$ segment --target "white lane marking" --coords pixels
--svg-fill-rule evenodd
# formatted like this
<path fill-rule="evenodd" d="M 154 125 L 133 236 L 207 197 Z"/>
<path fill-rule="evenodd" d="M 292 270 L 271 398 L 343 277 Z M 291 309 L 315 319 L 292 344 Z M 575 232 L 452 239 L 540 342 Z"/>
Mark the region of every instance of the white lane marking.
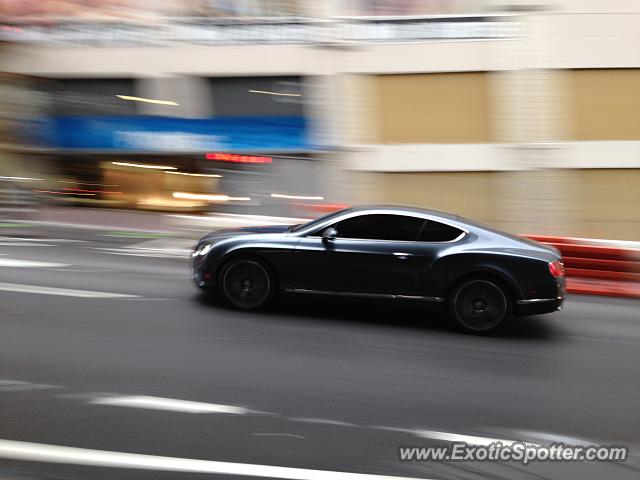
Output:
<path fill-rule="evenodd" d="M 287 225 L 305 223 L 312 219 L 308 218 L 300 218 L 254 215 L 232 214 L 216 214 L 204 216 L 198 216 L 178 214 L 171 214 L 167 217 L 182 219 L 191 220 L 201 223 L 208 223 L 214 226 L 218 224 L 225 226 L 229 224 L 237 224 L 253 226 L 254 225 Z"/>
<path fill-rule="evenodd" d="M 352 427 L 357 427 L 358 425 L 351 423 L 338 420 L 316 418 L 294 417 L 287 420 L 294 422 L 307 423 L 322 424 L 339 426 Z"/>
<path fill-rule="evenodd" d="M 415 429 L 415 430 L 410 429 L 376 426 L 371 426 L 370 428 L 407 433 L 412 434 L 420 438 L 425 438 L 450 442 L 464 442 L 473 445 L 477 445 L 488 446 L 494 443 L 499 442 L 506 446 L 516 443 L 523 442 L 529 445 L 540 446 L 540 444 L 525 440 L 518 440 L 466 435 L 439 431 Z"/>
<path fill-rule="evenodd" d="M 13 392 L 26 391 L 45 390 L 62 388 L 54 385 L 44 384 L 25 384 L 23 385 L 14 385 L 0 386 L 0 392 Z"/>
<path fill-rule="evenodd" d="M 85 240 L 66 239 L 60 238 L 35 238 L 13 237 L 0 237 L 0 241 L 5 242 L 46 242 L 69 243 L 86 243 L 89 241 Z"/>
<path fill-rule="evenodd" d="M 190 256 L 193 250 L 195 241 L 189 239 L 161 238 L 157 239 L 149 240 L 130 245 L 127 248 L 131 250 L 147 253 L 165 253 L 171 255 L 186 256 Z"/>
<path fill-rule="evenodd" d="M 97 397 L 98 396 L 114 396 L 117 394 L 110 392 L 88 392 L 84 393 L 73 393 L 61 394 L 55 395 L 60 398 L 80 400 L 89 400 Z"/>
<path fill-rule="evenodd" d="M 150 257 L 160 257 L 183 258 L 190 257 L 191 253 L 191 250 L 183 249 L 142 249 L 132 247 L 128 248 L 110 248 L 94 247 L 92 248 L 106 254 L 131 256 Z"/>
<path fill-rule="evenodd" d="M 94 273 L 98 271 L 102 273 L 106 270 L 99 269 L 83 268 L 74 269 L 64 268 L 51 268 L 51 271 L 56 271 L 68 273 L 76 273 L 80 272 L 85 273 Z"/>
<path fill-rule="evenodd" d="M 156 238 L 158 239 L 147 240 L 128 245 L 127 248 L 139 250 L 160 251 L 164 251 L 191 252 L 193 249 L 195 241 L 191 239 L 165 238 Z"/>
<path fill-rule="evenodd" d="M 63 388 L 55 385 L 45 384 L 32 383 L 21 381 L 12 380 L 0 379 L 0 391 L 4 392 L 23 391 L 39 390 L 52 389 Z"/>
<path fill-rule="evenodd" d="M 53 247 L 57 245 L 52 244 L 24 242 L 0 242 L 0 246 L 11 247 Z"/>
<path fill-rule="evenodd" d="M 583 439 L 568 436 L 542 432 L 530 431 L 516 431 L 516 434 L 529 438 L 533 438 L 539 441 L 542 440 L 549 443 L 560 443 L 576 445 L 594 445 L 598 443 L 594 441 L 590 441 Z"/>
<path fill-rule="evenodd" d="M 98 450 L 7 440 L 0 440 L 0 458 L 19 460 L 90 466 L 123 468 L 162 471 L 204 473 L 296 480 L 416 480 L 416 477 L 405 477 L 317 470 L 277 466 L 225 462 L 150 455 Z"/>
<path fill-rule="evenodd" d="M 509 440 L 496 438 L 476 436 L 458 434 L 427 430 L 415 430 L 414 434 L 420 438 L 425 438 L 448 441 L 449 442 L 465 442 L 469 444 L 487 446 L 500 441 L 503 445 L 511 445 L 519 442 L 522 440 Z M 527 441 L 524 442 L 530 445 L 538 446 L 539 444 Z"/>
<path fill-rule="evenodd" d="M 495 438 L 476 436 L 457 434 L 444 432 L 425 430 L 414 430 L 415 435 L 421 438 L 425 438 L 448 441 L 449 442 L 465 442 L 469 444 L 487 446 L 497 442 L 501 442 L 504 444 L 509 444 L 514 443 L 514 441 Z"/>
<path fill-rule="evenodd" d="M 46 221 L 16 220 L 12 220 L 16 223 L 27 223 L 27 224 L 67 228 L 85 230 L 95 230 L 102 231 L 106 230 L 113 231 L 122 230 L 121 226 L 113 225 L 86 224 L 54 221 Z M 148 233 L 172 233 L 170 232 L 160 232 L 156 230 L 141 229 L 135 228 L 134 229 L 127 227 L 128 231 Z"/>
<path fill-rule="evenodd" d="M 282 437 L 291 438 L 302 439 L 306 439 L 306 437 L 302 435 L 287 433 L 273 433 L 263 432 L 265 433 L 258 432 L 260 433 L 255 433 L 251 434 L 254 436 L 261 437 Z"/>
<path fill-rule="evenodd" d="M 131 301 L 161 301 L 174 302 L 177 300 L 175 299 L 168 298 L 154 297 L 136 297 L 132 298 L 127 298 L 124 300 Z"/>
<path fill-rule="evenodd" d="M 136 253 L 116 252 L 102 252 L 102 253 L 110 255 L 132 256 L 143 257 L 165 258 L 168 256 L 161 254 Z"/>
<path fill-rule="evenodd" d="M 23 268 L 51 268 L 58 267 L 56 268 L 71 266 L 68 264 L 47 262 L 43 262 L 27 260 L 12 259 L 6 258 L 0 258 L 0 267 Z"/>
<path fill-rule="evenodd" d="M 127 294 L 106 292 L 81 290 L 30 285 L 7 283 L 0 283 L 0 291 L 5 291 L 23 293 L 30 293 L 50 295 L 84 298 L 137 298 L 140 296 Z"/>
<path fill-rule="evenodd" d="M 196 414 L 203 413 L 247 414 L 251 411 L 242 407 L 215 404 L 169 398 L 149 396 L 105 396 L 95 398 L 89 401 L 90 404 L 159 410 L 171 411 Z"/>

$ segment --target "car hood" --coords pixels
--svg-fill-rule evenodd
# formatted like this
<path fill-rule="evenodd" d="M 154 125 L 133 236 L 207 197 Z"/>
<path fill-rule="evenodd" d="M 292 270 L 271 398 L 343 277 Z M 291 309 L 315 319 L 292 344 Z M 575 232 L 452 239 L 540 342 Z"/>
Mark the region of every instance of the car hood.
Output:
<path fill-rule="evenodd" d="M 204 240 L 212 240 L 250 234 L 259 234 L 263 233 L 267 234 L 278 233 L 285 233 L 289 229 L 290 225 L 270 225 L 266 226 L 255 226 L 236 228 L 223 229 L 212 232 L 201 239 Z"/>

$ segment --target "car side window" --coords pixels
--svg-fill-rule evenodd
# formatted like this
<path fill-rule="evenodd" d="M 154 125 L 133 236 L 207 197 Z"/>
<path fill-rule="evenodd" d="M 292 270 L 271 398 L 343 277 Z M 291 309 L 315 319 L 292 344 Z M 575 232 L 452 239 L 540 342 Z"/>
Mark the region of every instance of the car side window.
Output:
<path fill-rule="evenodd" d="M 425 221 L 424 219 L 402 215 L 380 214 L 374 214 L 370 215 L 362 215 L 343 220 L 331 226 L 338 231 L 337 238 L 365 239 L 399 241 L 415 241 Z"/>
<path fill-rule="evenodd" d="M 417 240 L 427 242 L 446 242 L 454 240 L 462 235 L 463 231 L 457 228 L 431 220 L 427 220 Z"/>

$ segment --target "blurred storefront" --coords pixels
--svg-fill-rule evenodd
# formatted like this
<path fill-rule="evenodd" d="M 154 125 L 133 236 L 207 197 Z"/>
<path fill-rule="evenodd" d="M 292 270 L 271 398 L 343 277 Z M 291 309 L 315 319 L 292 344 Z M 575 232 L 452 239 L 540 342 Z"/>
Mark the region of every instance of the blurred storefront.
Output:
<path fill-rule="evenodd" d="M 286 191 L 292 171 L 301 171 L 296 183 L 306 192 L 314 190 L 314 179 L 305 174 L 317 148 L 311 141 L 302 101 L 303 78 L 295 76 L 249 77 L 158 79 L 117 78 L 113 79 L 42 79 L 32 91 L 46 101 L 42 114 L 23 123 L 20 129 L 27 144 L 39 146 L 59 178 L 58 188 L 46 190 L 50 195 L 58 195 L 58 202 L 150 209 L 185 210 L 229 209 L 232 205 L 248 205 L 275 208 L 271 194 Z"/>
<path fill-rule="evenodd" d="M 345 14 L 356 16 L 415 16 L 438 15 L 475 14 L 485 13 L 493 6 L 491 0 L 355 0 L 344 3 Z"/>
<path fill-rule="evenodd" d="M 29 20 L 49 20 L 53 18 L 71 18 L 97 20 L 120 19 L 148 20 L 154 18 L 204 16 L 214 17 L 229 16 L 266 16 L 299 15 L 303 2 L 296 0 L 125 0 L 60 0 L 53 2 L 37 0 L 3 0 L 0 4 L 0 16 Z"/>
<path fill-rule="evenodd" d="M 37 98 L 30 98 L 30 86 L 35 82 L 31 77 L 5 72 L 0 72 L 0 221 L 7 219 L 22 219 L 29 218 L 36 210 L 38 206 L 38 195 L 32 191 L 46 183 L 44 176 L 45 168 L 38 155 L 38 149 L 22 135 L 23 125 L 39 118 L 41 105 Z M 2 58 L 4 45 L 0 44 L 0 59 Z"/>

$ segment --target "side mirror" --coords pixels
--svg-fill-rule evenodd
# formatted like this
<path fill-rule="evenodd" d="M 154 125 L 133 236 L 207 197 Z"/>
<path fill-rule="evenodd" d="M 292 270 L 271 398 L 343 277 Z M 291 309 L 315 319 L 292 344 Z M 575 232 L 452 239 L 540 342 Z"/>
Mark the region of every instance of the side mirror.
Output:
<path fill-rule="evenodd" d="M 322 238 L 323 242 L 329 242 L 335 240 L 336 237 L 338 233 L 336 229 L 331 227 L 329 228 L 328 228 L 323 231 Z"/>

